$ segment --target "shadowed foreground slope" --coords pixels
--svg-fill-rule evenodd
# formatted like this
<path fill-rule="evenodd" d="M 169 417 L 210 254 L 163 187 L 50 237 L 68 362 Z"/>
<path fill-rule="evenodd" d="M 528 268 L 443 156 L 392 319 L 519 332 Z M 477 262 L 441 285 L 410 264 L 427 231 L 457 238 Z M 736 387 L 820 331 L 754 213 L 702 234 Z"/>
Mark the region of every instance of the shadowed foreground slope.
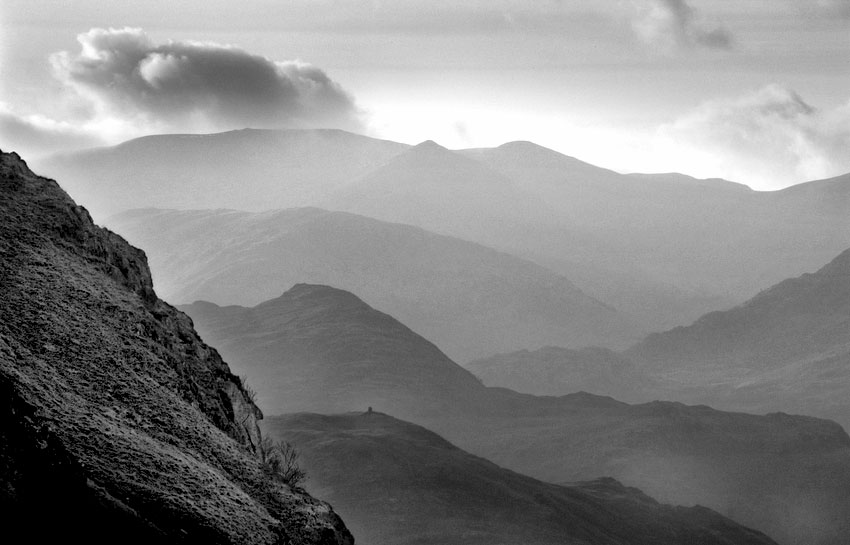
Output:
<path fill-rule="evenodd" d="M 707 407 L 658 402 L 632 406 L 609 398 L 580 393 L 561 397 L 537 397 L 485 386 L 430 343 L 388 315 L 376 311 L 350 293 L 325 286 L 298 285 L 280 297 L 252 308 L 222 307 L 203 302 L 183 307 L 193 318 L 202 334 L 217 346 L 240 374 L 246 374 L 259 393 L 259 403 L 268 413 L 361 411 L 370 406 L 430 428 L 473 454 L 483 456 L 503 466 L 549 482 L 565 482 L 611 476 L 668 504 L 702 504 L 787 544 L 844 544 L 850 529 L 850 438 L 836 423 L 814 418 L 774 414 L 763 416 L 723 412 Z"/>
<path fill-rule="evenodd" d="M 93 224 L 86 210 L 73 202 L 55 182 L 35 176 L 15 153 L 0 155 L 0 501 L 5 535 L 26 536 L 28 542 L 145 543 L 237 543 L 350 544 L 354 540 L 328 505 L 272 480 L 264 473 L 253 452 L 260 435 L 256 423 L 262 416 L 217 352 L 201 342 L 188 317 L 156 298 L 144 254 L 116 235 Z"/>
<path fill-rule="evenodd" d="M 499 467 L 489 461 L 470 455 L 424 428 L 375 412 L 329 416 L 301 414 L 270 418 L 266 432 L 289 439 L 300 449 L 309 475 L 308 488 L 332 500 L 359 538 L 372 545 L 437 543 L 479 545 L 510 544 L 679 545 L 754 545 L 775 543 L 765 535 L 740 526 L 708 509 L 663 506 L 634 488 L 627 488 L 610 478 L 566 486 L 544 483 Z"/>

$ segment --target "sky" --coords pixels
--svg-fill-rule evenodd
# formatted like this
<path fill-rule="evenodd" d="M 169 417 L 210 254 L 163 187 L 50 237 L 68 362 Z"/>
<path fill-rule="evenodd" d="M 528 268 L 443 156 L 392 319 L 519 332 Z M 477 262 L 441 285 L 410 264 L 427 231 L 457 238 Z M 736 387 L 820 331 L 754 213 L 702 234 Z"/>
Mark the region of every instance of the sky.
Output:
<path fill-rule="evenodd" d="M 143 2 L 88 0 L 3 0 L 0 4 L 0 147 L 32 156 L 115 143 L 146 134 L 178 132 L 214 132 L 249 127 L 276 128 L 333 127 L 412 144 L 431 138 L 449 148 L 487 147 L 527 139 L 594 164 L 623 172 L 680 172 L 699 177 L 722 177 L 765 191 L 850 172 L 850 0 L 304 0 L 237 2 L 218 0 L 150 0 Z"/>

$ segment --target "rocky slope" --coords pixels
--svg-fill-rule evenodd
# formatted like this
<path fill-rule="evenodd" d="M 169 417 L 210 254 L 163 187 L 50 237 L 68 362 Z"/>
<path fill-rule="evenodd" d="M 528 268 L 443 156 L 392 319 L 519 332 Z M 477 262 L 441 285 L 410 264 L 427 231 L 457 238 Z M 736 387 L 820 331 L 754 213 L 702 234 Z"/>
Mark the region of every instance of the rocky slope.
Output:
<path fill-rule="evenodd" d="M 354 539 L 329 506 L 269 478 L 253 454 L 259 437 L 257 421 L 262 415 L 216 351 L 202 342 L 188 317 L 156 298 L 144 253 L 109 231 L 94 226 L 86 210 L 73 202 L 54 181 L 35 176 L 16 154 L 0 154 L 0 448 L 0 497 L 6 535 L 26 536 L 32 542 L 77 541 L 92 543 L 296 543 L 351 544 Z"/>
<path fill-rule="evenodd" d="M 307 486 L 316 493 L 332 500 L 356 534 L 364 541 L 374 545 L 427 543 L 480 545 L 519 543 L 530 545 L 558 544 L 633 545 L 750 545 L 775 543 L 766 536 L 742 527 L 703 507 L 684 508 L 661 505 L 639 491 L 608 479 L 562 486 L 545 483 L 510 471 L 465 452 L 426 429 L 377 412 L 334 415 L 299 414 L 274 417 L 264 423 L 268 433 L 289 439 L 300 449 L 309 478 Z"/>
<path fill-rule="evenodd" d="M 568 279 L 531 262 L 483 246 L 406 225 L 389 223 L 351 214 L 314 209 L 293 209 L 256 213 L 221 210 L 190 211 L 147 209 L 126 212 L 109 218 L 106 225 L 147 251 L 158 293 L 175 304 L 203 300 L 221 304 L 254 305 L 278 296 L 298 282 L 326 284 L 353 291 L 374 307 L 395 316 L 459 361 L 490 355 L 495 352 L 531 348 L 553 343 L 571 346 L 601 345 L 623 348 L 639 340 L 638 327 L 615 310 L 585 295 Z"/>
<path fill-rule="evenodd" d="M 193 317 L 202 334 L 216 344 L 238 372 L 246 374 L 257 389 L 260 406 L 270 414 L 303 411 L 320 412 L 364 411 L 368 405 L 430 428 L 466 450 L 508 468 L 552 483 L 611 476 L 666 503 L 707 506 L 787 544 L 840 544 L 850 532 L 850 502 L 845 491 L 850 485 L 850 438 L 835 422 L 780 414 L 757 416 L 663 402 L 632 405 L 586 393 L 559 397 L 537 397 L 483 385 L 427 341 L 386 314 L 375 311 L 350 293 L 324 286 L 302 286 L 252 309 L 199 303 L 183 308 Z"/>

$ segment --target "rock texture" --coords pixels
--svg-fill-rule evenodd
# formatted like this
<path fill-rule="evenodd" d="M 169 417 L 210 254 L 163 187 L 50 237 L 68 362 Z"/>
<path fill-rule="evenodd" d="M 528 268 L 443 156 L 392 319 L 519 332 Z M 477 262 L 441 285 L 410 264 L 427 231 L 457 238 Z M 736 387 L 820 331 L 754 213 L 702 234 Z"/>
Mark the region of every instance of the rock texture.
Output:
<path fill-rule="evenodd" d="M 262 415 L 216 351 L 202 342 L 188 317 L 156 297 L 144 254 L 113 233 L 95 226 L 86 210 L 72 201 L 54 181 L 35 176 L 16 154 L 1 154 L 0 159 L 0 503 L 7 535 L 27 536 L 29 542 L 78 541 L 93 543 L 234 543 L 351 544 L 354 539 L 329 506 L 267 477 L 254 455 Z"/>

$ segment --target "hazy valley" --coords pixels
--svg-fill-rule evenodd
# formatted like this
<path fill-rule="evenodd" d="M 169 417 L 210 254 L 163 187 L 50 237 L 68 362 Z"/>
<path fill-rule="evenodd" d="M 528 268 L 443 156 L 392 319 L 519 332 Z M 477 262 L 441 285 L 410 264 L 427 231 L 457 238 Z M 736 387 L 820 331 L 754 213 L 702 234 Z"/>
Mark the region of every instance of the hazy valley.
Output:
<path fill-rule="evenodd" d="M 850 436 L 833 419 L 846 424 L 848 293 L 846 187 L 840 178 L 765 194 L 722 180 L 699 180 L 677 175 L 621 175 L 522 141 L 497 148 L 450 151 L 430 141 L 413 147 L 336 131 L 239 131 L 215 135 L 149 137 L 110 148 L 51 158 L 43 168 L 68 178 L 71 195 L 88 195 L 108 226 L 148 252 L 153 272 L 124 258 L 104 269 L 111 281 L 137 266 L 142 276 L 131 285 L 158 322 L 177 310 L 160 311 L 153 288 L 191 317 L 176 328 L 185 353 L 213 355 L 228 396 L 223 417 L 194 396 L 207 394 L 177 356 L 161 358 L 190 382 L 155 377 L 157 387 L 174 388 L 226 432 L 243 410 L 255 421 L 266 412 L 265 434 L 298 447 L 310 492 L 339 506 L 344 521 L 368 543 L 572 542 L 577 543 L 763 543 L 839 545 L 850 532 Z M 255 500 L 266 531 L 341 542 L 352 537 L 334 514 L 301 489 L 275 484 Z M 78 409 L 74 401 L 52 401 L 71 431 L 58 437 L 66 449 L 83 444 L 74 411 L 101 411 L 127 433 L 161 438 L 183 422 L 149 424 L 144 401 L 106 390 Z M 143 317 L 112 323 L 100 310 L 87 326 L 103 340 L 119 339 Z M 89 235 L 74 235 L 71 251 L 96 264 L 115 252 Z M 51 376 L 76 377 L 64 387 L 75 395 L 88 391 L 89 369 L 59 365 Z M 256 464 L 260 430 L 231 431 L 243 444 L 240 464 Z M 260 485 L 229 474 L 231 463 L 214 456 L 224 482 L 252 496 Z M 11 186 L 47 184 L 6 155 Z M 137 509 L 138 519 L 159 528 L 187 504 L 177 503 L 168 511 Z M 8 481 L 20 511 L 39 488 L 27 479 Z M 15 305 L 44 305 L 48 298 L 18 279 Z M 4 241 L 39 229 L 28 216 L 14 216 Z M 41 324 L 41 353 L 73 342 Z M 23 463 L 22 452 L 6 449 L 7 466 L 40 472 L 39 461 Z M 108 472 L 93 481 L 105 489 L 135 490 L 143 484 L 113 484 Z M 122 347 L 116 361 L 133 361 L 131 341 L 104 345 Z M 213 349 L 191 347 L 192 326 Z M 9 210 L 44 205 L 39 197 L 9 205 Z M 128 449 L 143 461 L 150 447 L 130 442 Z M 37 261 L 43 269 L 68 258 L 50 256 Z M 59 289 L 54 300 L 88 301 Z M 6 323 L 33 327 L 14 314 Z M 58 196 L 59 208 L 82 211 Z M 800 219 L 801 228 L 790 229 L 787 218 Z M 78 355 L 60 361 L 100 361 Z M 48 403 L 26 393 L 27 404 Z M 214 509 L 243 509 L 226 502 Z"/>
<path fill-rule="evenodd" d="M 850 1 L 636 0 L 609 2 L 287 0 L 276 2 L 2 0 L 0 7 L 0 536 L 0 544 L 58 543 L 176 545 L 849 545 L 850 535 Z"/>

